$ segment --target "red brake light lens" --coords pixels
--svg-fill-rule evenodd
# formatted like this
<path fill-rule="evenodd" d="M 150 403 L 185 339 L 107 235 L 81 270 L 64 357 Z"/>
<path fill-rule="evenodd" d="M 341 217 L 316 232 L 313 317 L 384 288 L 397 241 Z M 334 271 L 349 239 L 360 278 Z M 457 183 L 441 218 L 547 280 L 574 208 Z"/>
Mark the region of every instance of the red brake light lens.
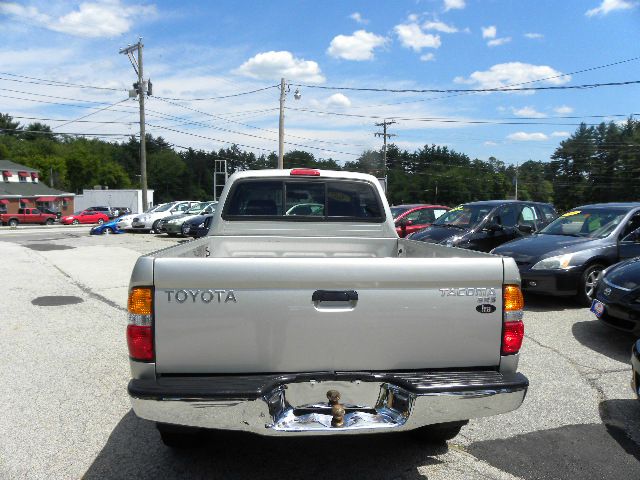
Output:
<path fill-rule="evenodd" d="M 314 169 L 295 168 L 290 171 L 290 175 L 305 176 L 320 176 L 320 171 L 315 169 Z"/>
<path fill-rule="evenodd" d="M 152 325 L 153 323 L 153 289 L 150 287 L 134 287 L 129 291 L 128 302 L 128 315 L 127 340 L 130 357 L 134 360 L 141 361 L 153 361 L 155 356 L 154 350 Z"/>
<path fill-rule="evenodd" d="M 130 357 L 135 360 L 144 361 L 152 361 L 154 358 L 153 335 L 151 326 L 127 325 L 127 340 Z"/>
<path fill-rule="evenodd" d="M 524 334 L 524 325 L 522 321 L 509 321 L 503 323 L 502 346 L 502 355 L 509 355 L 518 353 L 522 345 Z"/>

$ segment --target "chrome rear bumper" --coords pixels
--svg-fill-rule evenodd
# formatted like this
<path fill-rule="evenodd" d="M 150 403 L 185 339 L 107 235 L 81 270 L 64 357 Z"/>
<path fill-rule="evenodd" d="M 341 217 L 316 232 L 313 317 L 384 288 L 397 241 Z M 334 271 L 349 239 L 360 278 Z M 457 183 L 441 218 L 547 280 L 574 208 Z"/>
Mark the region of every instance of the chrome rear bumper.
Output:
<path fill-rule="evenodd" d="M 263 435 L 312 435 L 362 433 L 408 430 L 432 424 L 464 420 L 504 413 L 517 409 L 523 402 L 529 382 L 522 374 L 504 375 L 498 372 L 440 372 L 319 374 L 315 380 L 312 374 L 297 376 L 264 376 L 262 382 L 255 382 L 255 376 L 248 383 L 242 383 L 249 377 L 224 377 L 224 383 L 217 378 L 165 378 L 158 380 L 132 380 L 128 387 L 134 411 L 139 417 L 158 422 L 206 428 L 247 431 Z M 340 406 L 344 408 L 343 427 L 332 426 L 332 407 L 325 401 L 329 390 L 340 391 Z"/>

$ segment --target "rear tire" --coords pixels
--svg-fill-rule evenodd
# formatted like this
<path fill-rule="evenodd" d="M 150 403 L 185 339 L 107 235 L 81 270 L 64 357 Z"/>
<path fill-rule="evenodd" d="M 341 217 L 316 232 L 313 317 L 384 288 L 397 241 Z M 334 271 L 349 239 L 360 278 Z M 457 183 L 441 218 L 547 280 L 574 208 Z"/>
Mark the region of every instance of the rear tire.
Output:
<path fill-rule="evenodd" d="M 77 225 L 79 224 L 79 220 L 78 219 L 74 219 L 72 222 L 73 225 Z"/>
<path fill-rule="evenodd" d="M 583 273 L 579 281 L 577 299 L 579 304 L 583 306 L 590 306 L 595 295 L 596 287 L 602 272 L 605 268 L 605 266 L 598 264 L 592 264 L 587 267 Z"/>
<path fill-rule="evenodd" d="M 161 233 L 157 230 L 159 229 L 160 220 L 157 220 L 153 223 L 151 231 L 153 233 Z"/>
<path fill-rule="evenodd" d="M 16 228 L 19 223 L 17 219 L 10 219 L 8 223 L 8 226 Z"/>
<path fill-rule="evenodd" d="M 200 436 L 201 430 L 197 428 L 169 424 L 157 423 L 156 426 L 160 434 L 161 439 L 165 446 L 175 449 L 184 449 L 196 447 L 200 444 Z"/>
<path fill-rule="evenodd" d="M 54 224 L 54 220 L 50 218 L 46 220 L 45 224 L 48 225 L 52 225 Z"/>
<path fill-rule="evenodd" d="M 422 441 L 425 441 L 429 443 L 441 443 L 452 439 L 458 435 L 462 427 L 468 423 L 468 419 L 464 421 L 449 422 L 425 426 L 411 431 L 411 434 L 416 438 Z"/>
<path fill-rule="evenodd" d="M 103 219 L 99 219 L 97 223 L 99 224 L 97 225 L 101 225 L 105 222 L 104 221 Z"/>

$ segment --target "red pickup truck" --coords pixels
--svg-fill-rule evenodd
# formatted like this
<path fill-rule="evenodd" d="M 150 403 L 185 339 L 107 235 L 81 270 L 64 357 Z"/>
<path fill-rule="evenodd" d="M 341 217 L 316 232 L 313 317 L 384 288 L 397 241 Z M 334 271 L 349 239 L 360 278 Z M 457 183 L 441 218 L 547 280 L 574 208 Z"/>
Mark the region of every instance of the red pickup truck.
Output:
<path fill-rule="evenodd" d="M 49 225 L 53 224 L 56 219 L 56 215 L 43 213 L 37 208 L 20 208 L 17 214 L 0 214 L 0 225 L 8 225 L 14 227 L 21 223 L 26 224 L 44 224 Z"/>

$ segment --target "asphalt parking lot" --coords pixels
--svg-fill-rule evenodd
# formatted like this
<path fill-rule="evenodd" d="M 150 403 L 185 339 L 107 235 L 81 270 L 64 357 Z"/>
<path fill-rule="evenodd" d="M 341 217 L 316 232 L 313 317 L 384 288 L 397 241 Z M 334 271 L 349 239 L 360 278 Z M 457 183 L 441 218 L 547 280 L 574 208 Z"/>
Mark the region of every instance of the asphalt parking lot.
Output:
<path fill-rule="evenodd" d="M 458 479 L 640 478 L 640 406 L 630 389 L 629 356 L 633 338 L 601 325 L 586 308 L 578 308 L 569 300 L 527 296 L 526 335 L 520 366 L 532 385 L 521 409 L 504 415 L 471 421 L 451 443 L 437 445 L 419 442 L 404 434 L 322 438 L 265 438 L 243 434 L 211 433 L 201 448 L 177 454 L 163 445 L 152 423 L 138 419 L 131 411 L 125 388 L 129 378 L 125 337 L 127 287 L 131 268 L 139 255 L 182 241 L 154 235 L 133 234 L 90 237 L 88 227 L 0 228 L 1 267 L 5 288 L 0 313 L 0 478 L 303 478 Z"/>

